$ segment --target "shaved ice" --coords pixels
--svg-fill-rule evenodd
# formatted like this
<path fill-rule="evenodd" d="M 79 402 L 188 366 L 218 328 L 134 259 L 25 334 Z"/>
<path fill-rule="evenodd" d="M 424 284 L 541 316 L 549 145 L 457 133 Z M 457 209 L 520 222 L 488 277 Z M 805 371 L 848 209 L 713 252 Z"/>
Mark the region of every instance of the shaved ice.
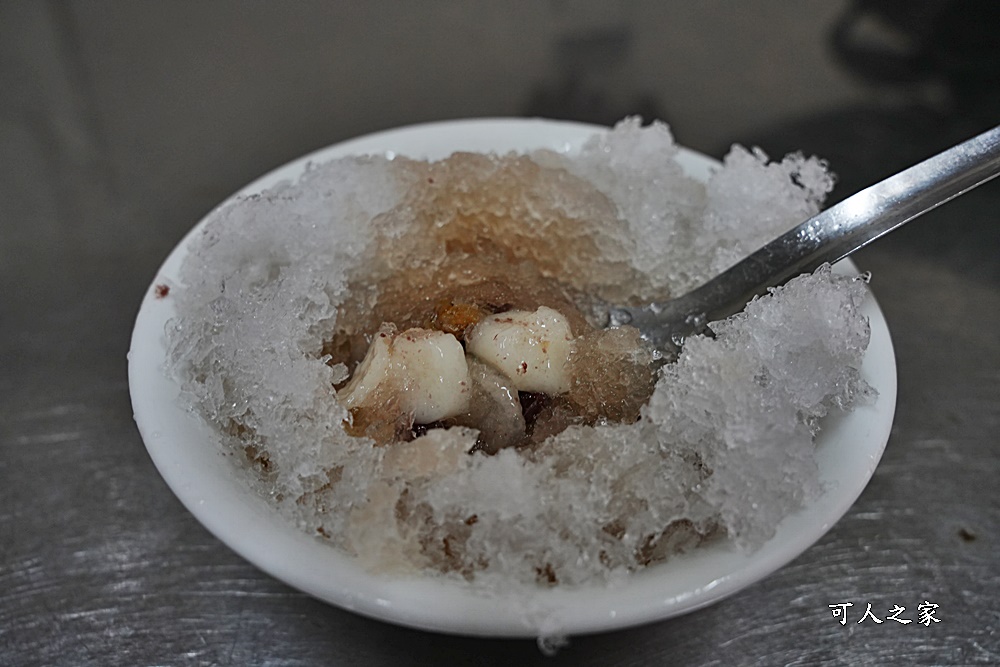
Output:
<path fill-rule="evenodd" d="M 375 571 L 530 586 L 575 585 L 606 581 L 714 540 L 731 540 L 739 549 L 754 550 L 772 535 L 778 522 L 820 491 L 814 439 L 826 415 L 874 399 L 858 370 L 870 337 L 860 306 L 868 294 L 866 281 L 821 268 L 751 302 L 744 312 L 710 326 L 713 335 L 689 338 L 676 362 L 661 367 L 633 329 L 600 329 L 608 305 L 646 303 L 685 293 L 818 211 L 834 182 L 822 161 L 795 154 L 773 163 L 758 149 L 735 147 L 706 184 L 685 175 L 667 126 L 628 119 L 567 155 L 544 150 L 522 155 L 459 154 L 432 164 L 401 157 L 352 157 L 310 166 L 300 178 L 219 207 L 190 246 L 175 290 L 177 314 L 167 327 L 170 365 L 191 408 L 217 429 L 223 450 L 233 454 L 248 481 L 289 520 Z M 558 384 L 558 395 L 504 389 L 503 375 L 486 358 L 459 364 L 473 407 L 448 420 L 419 425 L 386 394 L 374 410 L 348 409 L 337 390 L 350 385 L 378 332 L 432 328 L 464 344 L 480 321 L 555 310 L 575 338 Z M 365 401 L 382 389 L 364 384 Z"/>

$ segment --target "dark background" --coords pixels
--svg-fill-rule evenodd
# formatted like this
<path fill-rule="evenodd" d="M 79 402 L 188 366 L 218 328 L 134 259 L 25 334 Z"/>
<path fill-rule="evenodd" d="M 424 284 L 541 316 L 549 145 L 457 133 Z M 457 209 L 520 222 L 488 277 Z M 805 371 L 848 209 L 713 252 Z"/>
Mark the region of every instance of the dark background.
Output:
<path fill-rule="evenodd" d="M 992 183 L 858 253 L 894 334 L 900 386 L 896 420 L 883 462 L 857 505 L 816 546 L 774 576 L 706 610 L 645 627 L 575 639 L 553 659 L 543 658 L 532 641 L 460 639 L 388 626 L 318 603 L 258 572 L 213 538 L 182 508 L 154 470 L 131 419 L 125 357 L 135 311 L 162 259 L 206 210 L 255 177 L 310 150 L 366 132 L 423 121 L 482 116 L 542 116 L 610 123 L 631 112 L 668 121 L 681 143 L 719 158 L 733 142 L 759 145 L 774 157 L 796 149 L 826 157 L 840 177 L 837 198 L 1000 122 L 1000 4 L 988 0 L 679 2 L 303 2 L 0 2 L 0 665 L 53 665 L 573 664 L 1000 664 L 998 433 L 1000 425 L 1000 185 Z M 937 625 L 855 624 L 869 601 L 880 618 L 896 603 L 912 618 L 924 599 L 939 604 Z M 846 627 L 834 620 L 827 605 L 849 600 L 855 604 Z"/>

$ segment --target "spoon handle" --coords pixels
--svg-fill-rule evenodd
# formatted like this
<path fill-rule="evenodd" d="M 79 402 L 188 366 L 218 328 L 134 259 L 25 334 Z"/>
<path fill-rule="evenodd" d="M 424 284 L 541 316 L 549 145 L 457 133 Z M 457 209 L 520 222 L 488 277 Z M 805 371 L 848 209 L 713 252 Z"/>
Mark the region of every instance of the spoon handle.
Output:
<path fill-rule="evenodd" d="M 813 271 L 824 263 L 838 261 L 883 235 L 930 210 L 1000 175 L 1000 130 L 998 126 L 848 197 L 777 238 L 698 288 L 676 299 L 641 309 L 628 309 L 628 319 L 656 342 L 670 336 L 683 337 L 699 331 L 710 321 L 720 320 L 742 310 L 751 299 L 799 274 Z"/>

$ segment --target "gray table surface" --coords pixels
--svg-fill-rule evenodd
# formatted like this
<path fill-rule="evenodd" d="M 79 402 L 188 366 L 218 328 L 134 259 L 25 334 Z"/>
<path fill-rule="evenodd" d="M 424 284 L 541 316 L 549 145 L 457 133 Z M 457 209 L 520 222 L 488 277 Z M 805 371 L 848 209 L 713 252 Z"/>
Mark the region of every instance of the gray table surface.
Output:
<path fill-rule="evenodd" d="M 315 5 L 316 23 L 289 33 L 277 9 L 244 9 L 229 3 L 199 15 L 192 4 L 172 13 L 152 4 L 6 3 L 0 6 L 0 665 L 495 664 L 1000 664 L 1000 536 L 1000 462 L 997 445 L 1000 411 L 1000 184 L 992 183 L 857 254 L 885 313 L 896 348 L 899 383 L 897 414 L 884 459 L 858 503 L 820 542 L 775 575 L 708 609 L 665 622 L 573 640 L 553 658 L 543 658 L 534 642 L 450 637 L 391 626 L 322 604 L 264 575 L 223 546 L 185 511 L 154 470 L 131 418 L 125 355 L 137 307 L 161 260 L 206 210 L 253 177 L 306 151 L 362 132 L 434 118 L 531 112 L 456 93 L 446 110 L 420 103 L 420 91 L 397 56 L 391 77 L 406 104 L 384 105 L 362 118 L 334 112 L 362 73 L 310 68 L 278 53 L 318 56 L 327 45 L 318 33 L 340 26 Z M 843 178 L 837 192 L 846 193 L 1000 121 L 996 106 L 941 114 L 893 100 L 859 101 L 818 112 L 796 111 L 737 138 L 718 125 L 695 147 L 719 156 L 731 140 L 759 143 L 775 155 L 796 148 L 826 156 Z M 907 607 L 903 617 L 915 619 L 924 600 L 937 604 L 938 624 L 857 623 L 869 601 L 880 619 L 893 604 Z M 829 604 L 853 602 L 846 625 L 833 618 Z M 340 77 L 333 87 L 321 84 L 326 73 Z"/>

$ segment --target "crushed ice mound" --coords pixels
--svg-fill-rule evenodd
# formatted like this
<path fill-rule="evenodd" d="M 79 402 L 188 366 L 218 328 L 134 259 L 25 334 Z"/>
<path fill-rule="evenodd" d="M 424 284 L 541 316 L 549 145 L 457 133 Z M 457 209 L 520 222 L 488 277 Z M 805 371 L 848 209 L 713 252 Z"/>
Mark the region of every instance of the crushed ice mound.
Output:
<path fill-rule="evenodd" d="M 667 366 L 646 409 L 645 417 L 657 426 L 657 438 L 665 446 L 682 441 L 693 446 L 702 455 L 702 464 L 712 471 L 696 489 L 698 497 L 719 516 L 729 535 L 741 546 L 750 549 L 770 537 L 775 523 L 819 491 L 813 441 L 821 416 L 871 398 L 873 390 L 860 378 L 857 365 L 870 340 L 868 322 L 857 313 L 867 292 L 865 280 L 834 275 L 826 265 L 813 275 L 796 278 L 767 296 L 752 301 L 742 313 L 710 326 L 716 337 L 697 336 L 688 340 L 677 363 Z"/>
<path fill-rule="evenodd" d="M 410 269 L 421 241 L 407 238 L 407 220 L 428 219 L 433 227 L 454 213 L 467 216 L 470 208 L 509 238 L 511 265 L 496 270 L 511 279 L 556 279 L 559 290 L 536 290 L 577 309 L 581 323 L 627 286 L 633 299 L 646 300 L 684 292 L 818 210 L 833 181 L 822 161 L 795 156 L 770 164 L 762 153 L 736 147 L 706 185 L 685 175 L 667 127 L 627 120 L 570 156 L 540 151 L 525 157 L 459 156 L 432 165 L 400 158 L 349 158 L 311 167 L 301 178 L 214 210 L 182 267 L 176 317 L 167 328 L 170 365 L 192 407 L 217 428 L 225 447 L 245 464 L 246 478 L 290 520 L 382 573 L 431 573 L 471 581 L 538 586 L 575 585 L 608 580 L 715 539 L 730 539 L 742 549 L 753 549 L 771 536 L 778 522 L 819 490 L 814 439 L 824 415 L 872 398 L 858 371 L 868 340 L 868 325 L 859 308 L 867 293 L 865 282 L 820 269 L 750 303 L 745 312 L 711 326 L 715 336 L 689 339 L 677 363 L 662 368 L 651 397 L 635 423 L 571 422 L 529 447 L 503 449 L 491 457 L 476 451 L 477 431 L 466 426 L 430 429 L 408 441 L 382 446 L 344 431 L 350 414 L 338 403 L 335 388 L 350 377 L 352 363 L 334 362 L 329 336 L 337 326 L 349 333 L 345 346 L 372 335 L 338 319 L 350 301 L 358 313 L 376 312 L 388 302 L 406 303 L 405 293 L 372 293 L 364 279 Z M 475 201 L 467 197 L 466 178 L 489 184 L 497 177 L 497 196 Z M 429 186 L 444 179 L 463 195 L 456 205 Z M 530 283 L 511 293 L 537 297 Z M 437 284 L 443 274 L 435 266 L 426 282 Z M 588 363 L 588 384 L 602 382 Z"/>

